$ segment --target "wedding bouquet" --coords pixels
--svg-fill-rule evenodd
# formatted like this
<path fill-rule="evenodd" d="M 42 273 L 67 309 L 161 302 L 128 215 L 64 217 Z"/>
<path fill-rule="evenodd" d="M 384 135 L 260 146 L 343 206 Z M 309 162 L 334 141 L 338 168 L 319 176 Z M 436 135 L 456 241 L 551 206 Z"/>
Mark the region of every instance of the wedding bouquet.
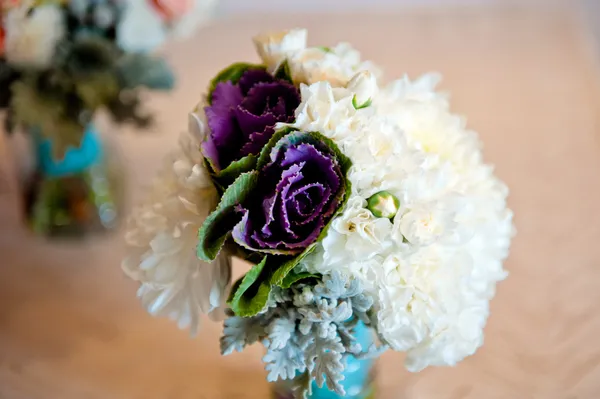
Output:
<path fill-rule="evenodd" d="M 96 111 L 102 108 L 107 109 L 117 122 L 132 122 L 140 126 L 148 126 L 152 117 L 140 111 L 141 101 L 138 91 L 143 88 L 153 90 L 170 90 L 175 82 L 172 71 L 164 59 L 149 53 L 167 39 L 181 25 L 188 27 L 202 21 L 197 10 L 206 11 L 205 6 L 214 0 L 142 0 L 138 1 L 108 0 L 0 0 L 2 15 L 0 22 L 0 109 L 5 108 L 8 112 L 8 131 L 17 126 L 37 128 L 46 139 L 51 139 L 54 155 L 60 160 L 68 147 L 78 148 L 81 140 Z M 145 13 L 141 12 L 141 2 L 146 5 Z"/>
<path fill-rule="evenodd" d="M 477 134 L 466 129 L 464 119 L 449 113 L 448 97 L 435 91 L 439 76 L 429 74 L 411 82 L 406 76 L 383 86 L 380 71 L 373 63 L 362 61 L 358 52 L 345 42 L 334 47 L 307 47 L 304 29 L 255 37 L 261 64 L 240 62 L 223 69 L 210 83 L 206 95 L 190 116 L 190 134 L 183 136 L 179 150 L 168 159 L 144 203 L 134 210 L 126 238 L 131 252 L 122 264 L 127 275 L 141 283 L 138 294 L 150 314 L 170 317 L 196 334 L 202 313 L 214 318 L 225 317 L 221 348 L 225 355 L 258 341 L 266 347 L 265 361 L 269 380 L 291 379 L 303 396 L 310 392 L 313 381 L 342 395 L 345 364 L 350 358 L 375 355 L 388 348 L 406 353 L 406 368 L 416 372 L 429 366 L 452 365 L 475 352 L 483 344 L 483 330 L 497 282 L 507 277 L 503 267 L 513 233 L 512 214 L 506 206 L 507 188 L 483 161 Z M 230 256 L 245 259 L 251 264 L 244 276 L 231 285 Z M 356 338 L 355 330 L 364 324 L 372 330 L 380 344 L 365 348 Z"/>

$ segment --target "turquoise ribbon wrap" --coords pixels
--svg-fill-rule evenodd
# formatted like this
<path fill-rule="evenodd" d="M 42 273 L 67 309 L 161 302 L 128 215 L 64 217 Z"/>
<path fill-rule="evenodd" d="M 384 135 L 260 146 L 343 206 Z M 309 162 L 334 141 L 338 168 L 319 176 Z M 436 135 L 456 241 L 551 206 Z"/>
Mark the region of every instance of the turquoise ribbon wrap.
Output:
<path fill-rule="evenodd" d="M 49 139 L 44 139 L 38 131 L 34 130 L 33 135 L 35 142 L 38 168 L 45 176 L 52 177 L 62 177 L 77 174 L 100 162 L 102 158 L 102 145 L 97 131 L 91 123 L 85 131 L 79 148 L 69 148 L 66 152 L 63 159 L 58 160 L 53 158 L 52 151 L 52 141 Z"/>

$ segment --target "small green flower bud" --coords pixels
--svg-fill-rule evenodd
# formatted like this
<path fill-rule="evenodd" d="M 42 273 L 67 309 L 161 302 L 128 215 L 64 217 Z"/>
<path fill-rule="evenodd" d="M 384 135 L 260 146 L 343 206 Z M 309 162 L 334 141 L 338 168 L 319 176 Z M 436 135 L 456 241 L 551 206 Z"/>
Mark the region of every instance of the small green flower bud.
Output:
<path fill-rule="evenodd" d="M 386 218 L 390 219 L 394 217 L 398 211 L 400 206 L 400 202 L 397 197 L 396 197 L 387 191 L 381 191 L 371 196 L 368 200 L 367 199 L 368 204 L 367 208 L 371 211 L 373 215 L 379 218 Z"/>

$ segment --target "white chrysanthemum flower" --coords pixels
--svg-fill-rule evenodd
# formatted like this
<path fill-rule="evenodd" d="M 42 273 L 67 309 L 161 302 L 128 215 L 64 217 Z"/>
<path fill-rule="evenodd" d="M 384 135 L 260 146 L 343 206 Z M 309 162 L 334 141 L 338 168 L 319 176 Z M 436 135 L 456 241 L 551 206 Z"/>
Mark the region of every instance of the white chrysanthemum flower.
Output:
<path fill-rule="evenodd" d="M 310 84 L 322 81 L 326 81 L 336 87 L 345 85 L 357 72 L 367 70 L 371 72 L 376 77 L 380 75 L 380 71 L 373 63 L 362 61 L 360 57 L 360 53 L 347 43 L 341 43 L 332 48 L 320 47 L 306 47 L 306 30 L 300 29 L 266 34 L 255 37 L 254 41 L 259 55 L 269 71 L 273 72 L 280 66 L 283 61 L 287 60 L 294 82 Z"/>
<path fill-rule="evenodd" d="M 133 210 L 126 238 L 131 254 L 123 261 L 123 268 L 127 275 L 141 283 L 138 293 L 145 308 L 153 315 L 170 317 L 178 322 L 180 328 L 190 328 L 193 335 L 198 331 L 200 314 L 206 314 L 216 319 L 220 319 L 229 286 L 231 273 L 229 259 L 223 254 L 210 264 L 199 260 L 196 255 L 197 231 L 217 201 L 217 194 L 204 166 L 197 138 L 186 135 L 182 137 L 180 151 L 167 160 L 165 169 L 160 173 L 145 202 Z"/>
<path fill-rule="evenodd" d="M 302 103 L 297 109 L 295 128 L 316 130 L 335 141 L 353 163 L 348 175 L 352 188 L 352 196 L 346 208 L 332 223 L 325 238 L 303 262 L 309 270 L 322 273 L 341 271 L 360 279 L 375 300 L 377 329 L 381 337 L 395 349 L 407 352 L 406 367 L 415 372 L 429 365 L 450 365 L 473 353 L 483 343 L 483 329 L 488 313 L 488 302 L 495 292 L 495 283 L 507 276 L 502 267 L 513 234 L 512 214 L 506 207 L 507 188 L 494 177 L 491 168 L 483 163 L 477 135 L 465 129 L 464 120 L 451 114 L 446 97 L 434 92 L 437 75 L 428 75 L 412 83 L 406 77 L 381 90 L 372 86 L 366 96 L 356 82 L 366 78 L 358 76 L 348 78 L 346 84 L 319 82 L 301 88 Z M 366 200 L 384 189 L 400 201 L 400 209 L 393 220 L 377 218 L 367 209 Z M 360 96 L 373 98 L 365 108 L 350 100 Z"/>
<path fill-rule="evenodd" d="M 63 14 L 58 6 L 51 4 L 47 4 L 35 7 L 32 1 L 25 1 L 16 7 L 10 9 L 4 17 L 5 40 L 4 45 L 4 54 L 8 62 L 16 65 L 42 69 L 50 65 L 56 49 L 57 43 L 65 36 L 66 30 Z"/>

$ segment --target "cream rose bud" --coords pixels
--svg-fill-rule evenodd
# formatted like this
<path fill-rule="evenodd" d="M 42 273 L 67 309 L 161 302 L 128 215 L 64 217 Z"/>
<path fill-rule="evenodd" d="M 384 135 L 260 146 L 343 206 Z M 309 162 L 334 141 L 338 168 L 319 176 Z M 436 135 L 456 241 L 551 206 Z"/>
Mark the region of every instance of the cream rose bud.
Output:
<path fill-rule="evenodd" d="M 271 71 L 275 70 L 284 59 L 290 55 L 306 49 L 307 41 L 307 31 L 303 29 L 295 29 L 286 31 L 265 34 L 254 37 L 254 41 L 258 54 Z"/>
<path fill-rule="evenodd" d="M 354 75 L 347 85 L 347 89 L 354 93 L 353 104 L 356 109 L 364 108 L 370 105 L 372 99 L 378 91 L 377 78 L 371 71 L 365 70 Z"/>

